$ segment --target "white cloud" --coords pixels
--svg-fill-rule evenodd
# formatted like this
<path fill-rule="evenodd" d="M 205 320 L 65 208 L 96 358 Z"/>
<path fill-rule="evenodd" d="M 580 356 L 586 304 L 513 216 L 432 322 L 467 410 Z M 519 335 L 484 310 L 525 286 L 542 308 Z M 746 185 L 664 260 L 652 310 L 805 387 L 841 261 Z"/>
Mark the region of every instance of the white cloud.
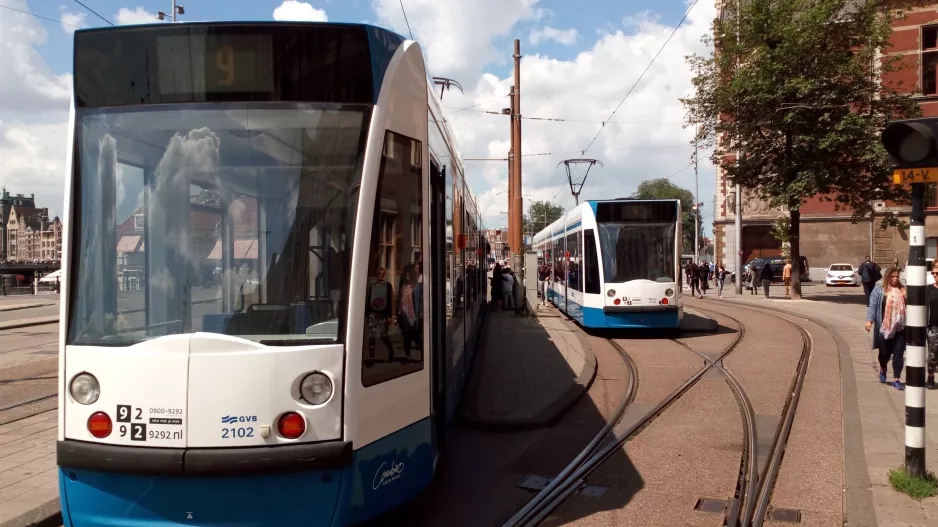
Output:
<path fill-rule="evenodd" d="M 139 6 L 132 10 L 128 8 L 120 8 L 118 12 L 113 16 L 118 25 L 125 25 L 148 24 L 156 23 L 158 21 L 156 13 L 150 13 L 144 8 Z"/>
<path fill-rule="evenodd" d="M 325 10 L 314 8 L 311 4 L 294 0 L 284 0 L 273 12 L 273 19 L 280 21 L 296 21 L 327 22 L 328 18 Z"/>
<path fill-rule="evenodd" d="M 57 119 L 47 123 L 28 123 L 20 121 L 10 122 L 0 122 L 0 158 L 3 162 L 0 166 L 0 182 L 11 193 L 35 194 L 36 204 L 40 207 L 48 207 L 52 216 L 61 215 L 64 197 L 65 160 L 67 141 L 67 112 L 64 119 Z"/>
<path fill-rule="evenodd" d="M 539 14 L 535 6 L 539 0 L 474 0 L 470 2 L 462 0 L 408 0 L 405 4 L 408 19 L 415 39 L 421 43 L 433 74 L 457 79 L 466 87 L 470 79 L 478 77 L 485 65 L 496 63 L 503 63 L 510 58 L 512 48 L 496 48 L 493 41 L 497 38 L 507 36 L 519 21 L 536 18 Z M 382 24 L 390 27 L 403 35 L 409 35 L 399 0 L 373 0 L 373 7 Z"/>
<path fill-rule="evenodd" d="M 51 110 L 67 111 L 71 86 L 71 75 L 67 74 L 56 75 L 50 71 L 35 48 L 45 42 L 48 35 L 43 26 L 33 16 L 5 9 L 0 19 L 0 78 L 0 116 L 9 119 L 22 115 L 27 116 Z M 5 3 L 16 10 L 29 11 L 25 0 L 11 0 Z"/>
<path fill-rule="evenodd" d="M 86 18 L 86 13 L 73 13 L 66 11 L 60 16 L 60 21 L 63 31 L 68 34 L 72 34 L 77 29 L 85 26 Z"/>
<path fill-rule="evenodd" d="M 592 43 L 580 35 L 578 45 L 584 48 L 570 61 L 522 52 L 522 114 L 527 117 L 565 118 L 567 122 L 523 120 L 523 193 L 534 195 L 524 200 L 551 200 L 569 209 L 574 205 L 561 160 L 581 157 L 581 153 L 675 28 L 644 12 L 599 32 Z M 508 146 L 508 120 L 479 111 L 497 111 L 509 105 L 505 95 L 513 81 L 510 62 L 511 42 L 507 37 L 523 31 L 536 19 L 536 2 L 521 0 L 482 0 L 467 14 L 458 0 L 411 1 L 406 8 L 415 36 L 427 52 L 432 73 L 454 77 L 467 88 L 464 96 L 453 90 L 445 94 L 443 104 L 463 157 L 506 157 Z M 693 53 L 709 53 L 699 38 L 710 30 L 716 6 L 702 2 L 698 4 L 647 73 L 583 157 L 600 159 L 606 166 L 591 168 L 580 200 L 628 197 L 642 180 L 670 176 L 690 163 L 692 131 L 683 128 L 684 110 L 678 98 L 692 93 L 691 74 L 684 57 Z M 507 224 L 507 163 L 466 161 L 467 176 L 488 227 Z M 700 154 L 700 192 L 707 232 L 712 224 L 715 171 L 705 151 Z M 383 21 L 398 30 L 404 25 L 397 0 L 376 0 L 374 7 Z M 688 168 L 670 180 L 691 191 L 695 189 L 694 170 Z M 451 112 L 474 105 L 478 107 L 457 113 Z"/>
<path fill-rule="evenodd" d="M 571 45 L 576 42 L 578 35 L 577 30 L 573 28 L 562 30 L 549 26 L 531 31 L 529 38 L 531 44 L 536 45 L 543 41 L 552 40 L 558 43 L 566 45 Z"/>
<path fill-rule="evenodd" d="M 42 24 L 30 15 L 6 10 L 0 16 L 0 80 L 0 144 L 0 184 L 13 193 L 36 194 L 37 205 L 51 208 L 49 212 L 55 215 L 62 214 L 68 109 L 71 94 L 71 74 L 56 74 L 51 71 L 36 48 L 45 43 L 48 35 Z M 6 0 L 6 5 L 24 11 L 30 11 L 25 0 Z M 63 13 L 60 22 L 70 23 L 70 13 Z"/>

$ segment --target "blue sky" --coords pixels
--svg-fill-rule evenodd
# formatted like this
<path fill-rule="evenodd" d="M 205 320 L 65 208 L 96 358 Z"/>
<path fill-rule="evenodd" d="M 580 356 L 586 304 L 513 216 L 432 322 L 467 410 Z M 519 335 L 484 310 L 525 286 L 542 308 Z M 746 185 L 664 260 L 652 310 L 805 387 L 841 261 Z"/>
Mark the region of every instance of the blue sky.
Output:
<path fill-rule="evenodd" d="M 578 156 L 659 49 L 689 6 L 684 0 L 581 1 L 537 0 L 402 0 L 414 35 L 424 48 L 432 74 L 457 78 L 467 92 L 447 92 L 442 103 L 450 111 L 471 108 L 448 116 L 464 157 L 504 157 L 508 145 L 504 118 L 480 112 L 508 106 L 505 96 L 511 83 L 511 40 L 522 39 L 522 112 L 525 116 L 568 119 L 564 122 L 524 120 L 524 152 L 551 154 L 524 158 L 524 199 L 549 199 L 568 208 L 574 206 L 559 161 Z M 0 168 L 0 182 L 14 192 L 35 193 L 55 214 L 61 211 L 65 141 L 74 26 L 97 27 L 106 23 L 73 0 L 0 0 L 0 79 L 0 154 L 6 161 Z M 672 176 L 674 183 L 694 191 L 694 170 L 686 168 L 691 155 L 690 131 L 682 128 L 683 110 L 677 98 L 690 93 L 690 73 L 682 57 L 692 53 L 710 53 L 699 41 L 716 14 L 713 1 L 699 2 L 656 62 L 586 155 L 603 160 L 605 167 L 591 170 L 581 199 L 593 199 L 626 196 L 644 179 Z M 407 34 L 399 0 L 244 1 L 240 0 L 179 0 L 186 10 L 180 21 L 247 20 L 298 19 L 375 23 Z M 503 163 L 467 163 L 467 174 L 489 227 L 506 223 L 507 181 Z M 159 9 L 169 13 L 172 1 L 80 0 L 84 5 L 116 24 L 157 22 L 153 16 Z M 711 232 L 715 173 L 704 152 L 700 157 L 700 191 L 707 233 Z"/>

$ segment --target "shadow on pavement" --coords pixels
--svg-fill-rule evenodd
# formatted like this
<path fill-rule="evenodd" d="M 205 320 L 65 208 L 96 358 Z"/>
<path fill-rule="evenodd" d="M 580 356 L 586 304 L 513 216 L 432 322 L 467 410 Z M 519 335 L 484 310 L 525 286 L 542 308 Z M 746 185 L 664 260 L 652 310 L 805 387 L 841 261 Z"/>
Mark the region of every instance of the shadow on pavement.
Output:
<path fill-rule="evenodd" d="M 628 384 L 619 355 L 607 344 L 607 349 L 592 348 L 598 363 L 597 375 L 587 395 L 565 399 L 552 396 L 553 402 L 539 409 L 537 394 L 568 392 L 582 376 L 561 353 L 565 346 L 568 354 L 572 340 L 584 338 L 569 321 L 553 312 L 542 314 L 540 321 L 513 316 L 509 313 L 489 313 L 485 331 L 470 377 L 466 404 L 486 407 L 489 414 L 522 419 L 528 414 L 539 419 L 562 410 L 559 406 L 566 405 L 570 408 L 541 428 L 508 430 L 493 426 L 483 427 L 455 422 L 436 482 L 429 490 L 412 502 L 365 525 L 369 527 L 392 525 L 466 527 L 499 526 L 536 495 L 536 490 L 521 489 L 518 485 L 527 475 L 554 477 L 590 442 L 616 410 Z M 576 500 L 594 508 L 581 512 L 584 517 L 599 510 L 625 507 L 644 483 L 628 456 L 620 449 L 606 462 L 616 465 L 616 482 L 599 497 L 578 496 Z"/>

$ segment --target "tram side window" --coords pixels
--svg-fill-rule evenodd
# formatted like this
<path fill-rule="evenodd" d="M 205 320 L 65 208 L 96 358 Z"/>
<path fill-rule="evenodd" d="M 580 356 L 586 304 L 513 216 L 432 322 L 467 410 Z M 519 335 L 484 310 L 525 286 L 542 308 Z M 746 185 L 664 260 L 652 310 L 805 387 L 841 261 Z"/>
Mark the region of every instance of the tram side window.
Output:
<path fill-rule="evenodd" d="M 563 258 L 564 253 L 563 240 L 562 238 L 558 238 L 552 241 L 553 246 L 554 262 L 554 282 L 565 283 L 564 270 L 565 268 Z"/>
<path fill-rule="evenodd" d="M 567 235 L 566 239 L 568 255 L 566 259 L 568 263 L 567 280 L 567 285 L 572 289 L 577 291 L 581 290 L 580 280 L 578 242 L 578 232 Z"/>
<path fill-rule="evenodd" d="M 413 226 L 421 221 L 421 204 L 422 144 L 418 141 L 394 132 L 387 131 L 378 180 L 368 267 L 368 285 L 366 289 L 363 352 L 362 384 L 370 386 L 421 370 L 424 362 L 423 307 L 425 300 L 423 285 L 421 254 L 423 230 Z"/>
<path fill-rule="evenodd" d="M 582 256 L 585 284 L 585 293 L 594 294 L 601 294 L 601 284 L 600 280 L 598 260 L 596 252 L 596 244 L 593 229 L 588 229 L 583 231 L 583 252 Z"/>

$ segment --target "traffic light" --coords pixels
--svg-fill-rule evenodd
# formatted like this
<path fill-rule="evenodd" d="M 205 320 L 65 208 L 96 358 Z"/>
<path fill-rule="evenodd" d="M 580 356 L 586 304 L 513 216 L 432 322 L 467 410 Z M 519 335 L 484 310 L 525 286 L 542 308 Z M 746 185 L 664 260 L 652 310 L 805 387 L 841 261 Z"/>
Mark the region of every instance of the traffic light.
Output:
<path fill-rule="evenodd" d="M 926 118 L 899 120 L 888 123 L 881 135 L 882 144 L 889 154 L 889 163 L 893 170 L 893 179 L 895 184 L 910 183 L 923 183 L 938 182 L 938 118 Z"/>

